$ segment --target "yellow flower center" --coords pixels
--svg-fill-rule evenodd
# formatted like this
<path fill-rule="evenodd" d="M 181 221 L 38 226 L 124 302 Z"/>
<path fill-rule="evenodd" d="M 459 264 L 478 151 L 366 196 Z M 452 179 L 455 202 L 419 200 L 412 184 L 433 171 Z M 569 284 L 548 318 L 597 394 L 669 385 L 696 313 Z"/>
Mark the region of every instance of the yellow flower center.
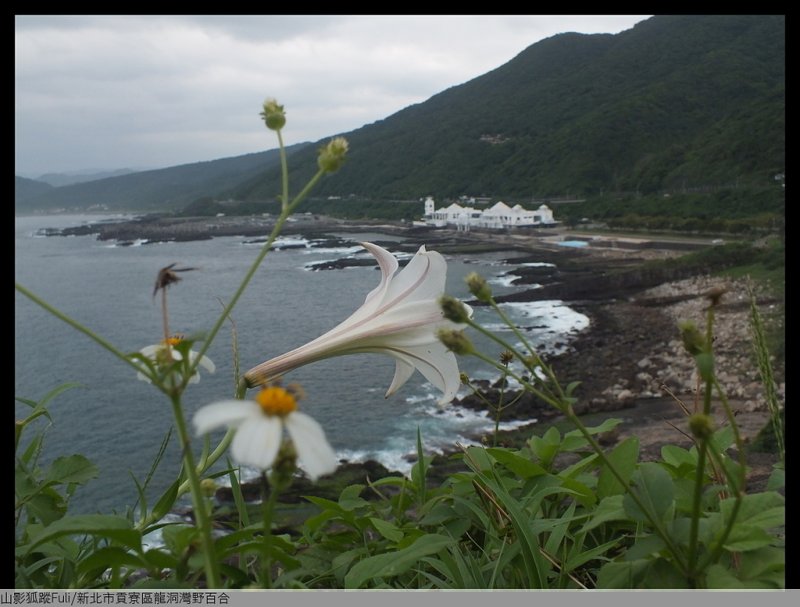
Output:
<path fill-rule="evenodd" d="M 264 388 L 256 395 L 255 399 L 262 409 L 264 413 L 268 415 L 285 416 L 297 409 L 297 402 L 295 397 L 288 391 L 280 387 L 274 386 Z"/>
<path fill-rule="evenodd" d="M 175 335 L 166 339 L 161 342 L 167 345 L 172 346 L 176 346 L 182 342 L 184 338 L 180 335 Z"/>

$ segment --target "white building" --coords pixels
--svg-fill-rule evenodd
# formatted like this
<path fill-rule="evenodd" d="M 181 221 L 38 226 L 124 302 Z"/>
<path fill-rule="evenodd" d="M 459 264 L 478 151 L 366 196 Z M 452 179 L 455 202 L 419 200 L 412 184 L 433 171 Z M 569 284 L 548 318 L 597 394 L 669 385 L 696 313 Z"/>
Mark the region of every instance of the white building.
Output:
<path fill-rule="evenodd" d="M 483 210 L 479 210 L 472 207 L 463 207 L 455 202 L 444 208 L 436 209 L 434 199 L 428 195 L 425 201 L 425 212 L 423 224 L 429 226 L 442 227 L 455 225 L 459 231 L 468 231 L 472 227 L 499 229 L 518 227 L 551 226 L 557 224 L 550 208 L 543 204 L 535 211 L 528 210 L 517 204 L 513 208 L 502 202 L 498 202 L 490 208 Z"/>

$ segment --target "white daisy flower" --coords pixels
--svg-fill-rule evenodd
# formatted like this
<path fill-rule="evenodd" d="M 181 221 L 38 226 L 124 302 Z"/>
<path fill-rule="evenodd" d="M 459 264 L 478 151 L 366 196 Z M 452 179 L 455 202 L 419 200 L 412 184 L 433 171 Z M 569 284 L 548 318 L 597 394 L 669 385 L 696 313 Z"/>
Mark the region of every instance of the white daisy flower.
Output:
<path fill-rule="evenodd" d="M 138 351 L 139 353 L 151 360 L 160 368 L 165 368 L 177 362 L 183 361 L 184 357 L 176 347 L 183 341 L 183 337 L 176 335 L 165 340 L 158 344 L 150 345 Z M 200 358 L 199 365 L 211 373 L 215 373 L 215 364 L 205 355 Z M 198 353 L 190 349 L 188 353 L 189 357 L 188 364 L 193 364 L 197 359 Z M 199 371 L 196 368 L 188 383 L 197 383 L 200 379 Z M 137 378 L 150 384 L 151 380 L 144 372 L 137 372 Z"/>
<path fill-rule="evenodd" d="M 297 411 L 297 399 L 292 393 L 278 386 L 271 386 L 262 389 L 253 400 L 225 400 L 205 406 L 196 412 L 193 421 L 197 434 L 202 435 L 220 427 L 237 428 L 231 446 L 231 454 L 238 463 L 263 470 L 272 467 L 281 445 L 285 428 L 294 446 L 300 465 L 312 481 L 335 470 L 338 464 L 335 453 L 328 442 L 323 429 L 313 418 Z"/>

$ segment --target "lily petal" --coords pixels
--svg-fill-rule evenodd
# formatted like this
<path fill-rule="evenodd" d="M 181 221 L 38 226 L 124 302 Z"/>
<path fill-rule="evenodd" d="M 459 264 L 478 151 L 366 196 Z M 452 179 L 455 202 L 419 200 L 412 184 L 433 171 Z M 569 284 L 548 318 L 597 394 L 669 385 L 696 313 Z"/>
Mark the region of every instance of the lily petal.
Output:
<path fill-rule="evenodd" d="M 298 455 L 298 460 L 311 480 L 315 481 L 320 476 L 333 472 L 338 467 L 338 461 L 334 452 L 327 440 L 323 429 L 320 424 L 308 415 L 298 412 L 293 412 L 285 418 L 285 425 L 294 445 Z"/>

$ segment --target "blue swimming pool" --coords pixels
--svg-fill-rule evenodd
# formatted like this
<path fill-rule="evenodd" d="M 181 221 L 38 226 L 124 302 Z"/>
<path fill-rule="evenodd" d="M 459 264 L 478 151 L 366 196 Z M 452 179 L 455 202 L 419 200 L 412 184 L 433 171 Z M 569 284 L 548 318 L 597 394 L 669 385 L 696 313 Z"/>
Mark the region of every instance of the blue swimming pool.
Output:
<path fill-rule="evenodd" d="M 561 241 L 556 244 L 561 246 L 574 247 L 578 247 L 576 248 L 588 246 L 589 243 L 587 241 L 575 240 L 570 240 L 566 241 Z"/>

